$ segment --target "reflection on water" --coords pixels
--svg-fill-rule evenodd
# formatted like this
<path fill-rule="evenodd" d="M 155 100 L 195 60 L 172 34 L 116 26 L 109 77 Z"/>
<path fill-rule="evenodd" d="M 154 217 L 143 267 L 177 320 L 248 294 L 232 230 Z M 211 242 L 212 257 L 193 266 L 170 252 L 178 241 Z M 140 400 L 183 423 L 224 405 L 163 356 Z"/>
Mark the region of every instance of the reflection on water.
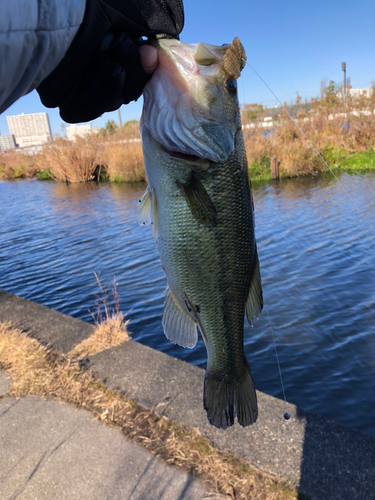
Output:
<path fill-rule="evenodd" d="M 374 233 L 350 201 L 348 196 L 331 175 L 275 182 L 255 186 L 256 228 L 266 306 L 261 318 L 253 328 L 245 326 L 245 346 L 257 388 L 278 397 L 282 396 L 268 312 L 277 343 L 287 400 L 375 436 L 375 414 L 373 398 L 375 391 L 375 276 Z M 160 265 L 156 247 L 148 228 L 137 226 L 136 205 L 146 185 L 100 184 L 68 185 L 52 182 L 23 181 L 19 182 L 0 182 L 0 287 L 12 292 L 86 321 L 93 321 L 89 309 L 94 310 L 97 290 L 94 272 L 98 273 L 103 283 L 109 286 L 116 275 L 123 312 L 128 311 L 133 339 L 200 366 L 205 366 L 206 354 L 201 339 L 194 350 L 182 349 L 166 340 L 162 331 L 161 319 L 166 281 Z M 375 174 L 352 176 L 345 174 L 340 177 L 341 184 L 375 227 Z"/>

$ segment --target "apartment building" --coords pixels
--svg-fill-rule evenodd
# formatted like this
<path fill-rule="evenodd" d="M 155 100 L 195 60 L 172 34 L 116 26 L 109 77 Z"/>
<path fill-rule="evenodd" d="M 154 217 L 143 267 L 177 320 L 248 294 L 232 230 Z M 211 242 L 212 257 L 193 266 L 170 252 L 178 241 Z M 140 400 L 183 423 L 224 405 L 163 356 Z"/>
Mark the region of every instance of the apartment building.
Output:
<path fill-rule="evenodd" d="M 369 87 L 371 88 L 357 89 L 352 89 L 354 88 L 347 89 L 347 95 L 349 95 L 354 98 L 358 98 L 362 96 L 364 96 L 368 98 L 371 98 L 373 91 L 373 87 Z M 343 94 L 341 90 L 337 93 L 337 97 L 341 99 Z"/>
<path fill-rule="evenodd" d="M 34 146 L 39 146 L 51 140 L 52 134 L 47 113 L 43 112 L 44 113 L 24 114 L 24 113 L 14 116 L 7 116 L 8 127 L 11 134 L 15 136 L 15 140 L 20 148 L 24 148 Z"/>
<path fill-rule="evenodd" d="M 0 135 L 0 151 L 5 152 L 5 151 L 12 150 L 16 148 L 16 144 L 14 135 Z"/>
<path fill-rule="evenodd" d="M 81 125 L 72 124 L 66 128 L 67 138 L 74 141 L 77 136 L 83 137 L 91 132 L 91 128 L 90 124 L 87 124 Z"/>

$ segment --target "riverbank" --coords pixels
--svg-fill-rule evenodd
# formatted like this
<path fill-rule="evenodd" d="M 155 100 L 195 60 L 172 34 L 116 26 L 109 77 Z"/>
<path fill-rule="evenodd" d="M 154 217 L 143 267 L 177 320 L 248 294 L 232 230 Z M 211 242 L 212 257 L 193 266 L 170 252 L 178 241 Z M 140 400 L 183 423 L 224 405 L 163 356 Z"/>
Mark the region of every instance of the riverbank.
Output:
<path fill-rule="evenodd" d="M 344 102 L 333 95 L 326 89 L 320 100 L 312 99 L 310 103 L 301 105 L 300 98 L 291 107 L 285 103 L 278 113 L 262 108 L 255 111 L 242 111 L 243 134 L 251 180 L 271 180 L 271 158 L 276 157 L 279 162 L 279 178 L 290 178 L 309 175 L 315 175 L 328 169 L 322 157 L 331 169 L 346 172 L 366 172 L 375 170 L 375 91 L 371 98 L 349 99 Z M 37 154 L 33 156 L 18 152 L 0 153 L 0 178 L 6 179 L 36 177 L 41 180 L 50 179 L 65 182 L 82 182 L 104 179 L 114 182 L 136 182 L 145 180 L 145 174 L 140 133 L 137 121 L 131 121 L 118 128 L 112 123 L 108 122 L 108 127 L 83 137 L 76 137 L 74 141 L 70 141 L 63 137 L 57 137 Z M 266 117 L 269 113 L 276 115 Z M 264 121 L 272 117 L 272 121 Z M 264 128 L 268 122 L 270 127 Z"/>
<path fill-rule="evenodd" d="M 316 163 L 320 162 L 320 167 L 308 172 L 298 171 L 294 166 L 294 174 L 283 169 L 283 163 L 279 161 L 280 177 L 285 179 L 311 175 L 315 176 L 323 172 L 330 172 L 365 173 L 375 171 L 375 150 L 371 149 L 356 154 L 341 150 L 339 153 L 323 152 L 322 156 L 330 168 L 325 165 L 322 159 L 318 157 Z M 78 175 L 67 176 L 60 168 L 60 178 L 53 174 L 51 168 L 43 169 L 46 165 L 51 165 L 54 160 L 56 162 L 61 152 L 61 146 L 51 147 L 49 155 L 55 157 L 47 162 L 43 161 L 40 168 L 40 159 L 36 158 L 36 163 L 28 157 L 19 153 L 17 158 L 9 158 L 5 161 L 0 155 L 0 179 L 7 180 L 34 178 L 42 181 L 47 180 L 60 180 L 64 179 L 70 182 L 79 182 Z M 144 182 L 146 178 L 141 151 L 137 151 L 137 159 L 135 164 L 130 164 L 127 169 L 117 158 L 116 168 L 111 170 L 105 165 L 96 165 L 88 177 L 89 180 L 97 180 L 117 183 L 125 182 L 129 183 Z M 252 182 L 265 181 L 271 181 L 271 157 L 265 156 L 259 161 L 249 162 L 249 175 Z M 127 157 L 127 148 L 122 145 L 123 151 L 119 153 L 120 147 L 113 149 L 109 154 L 116 158 Z M 301 170 L 306 170 L 304 165 Z M 124 161 L 129 161 L 129 157 Z"/>
<path fill-rule="evenodd" d="M 328 173 L 332 171 L 339 174 L 345 172 L 349 174 L 375 172 L 375 150 L 369 148 L 369 150 L 357 153 L 350 153 L 342 151 L 338 154 L 331 154 L 327 151 L 322 153 L 322 156 L 329 166 L 326 166 L 322 159 L 318 159 L 321 163 L 321 168 L 311 172 L 303 174 L 289 174 L 282 170 L 282 163 L 279 164 L 280 172 L 280 178 L 288 179 L 303 176 L 315 176 L 324 172 Z M 259 164 L 256 160 L 249 167 L 249 174 L 252 182 L 267 181 L 272 181 L 271 170 L 271 158 L 268 156 L 264 156 Z"/>
<path fill-rule="evenodd" d="M 208 424 L 202 405 L 203 370 L 132 341 L 120 345 L 86 357 L 84 362 L 73 364 L 69 361 L 69 353 L 75 345 L 92 336 L 94 330 L 93 326 L 0 290 L 0 322 L 11 321 L 17 328 L 28 332 L 28 336 L 23 335 L 20 342 L 19 333 L 9 332 L 2 336 L 1 364 L 8 370 L 13 385 L 9 394 L 18 397 L 31 394 L 64 401 L 77 407 L 84 407 L 100 420 L 118 428 L 121 417 L 125 424 L 125 434 L 131 438 L 134 425 L 141 425 L 143 433 L 133 432 L 135 441 L 173 465 L 194 474 L 210 485 L 219 480 L 220 491 L 232 498 L 257 498 L 354 500 L 372 497 L 374 487 L 375 439 L 313 414 L 258 391 L 260 413 L 257 423 L 249 428 L 242 428 L 237 425 L 226 431 L 219 431 Z M 213 463 L 213 458 L 219 459 L 220 478 L 212 468 L 210 483 L 207 466 Z M 192 464 L 187 438 L 193 437 Z M 50 349 L 60 351 L 59 355 L 47 351 L 42 345 L 48 345 Z M 24 377 L 27 363 L 31 363 L 28 379 Z M 283 417 L 286 410 L 291 416 L 288 422 Z"/>

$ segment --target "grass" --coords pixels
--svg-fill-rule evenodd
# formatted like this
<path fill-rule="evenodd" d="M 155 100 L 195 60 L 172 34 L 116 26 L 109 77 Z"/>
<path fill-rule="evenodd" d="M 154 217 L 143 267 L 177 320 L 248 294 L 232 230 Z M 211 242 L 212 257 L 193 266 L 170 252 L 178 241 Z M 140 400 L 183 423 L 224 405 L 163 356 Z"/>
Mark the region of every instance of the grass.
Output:
<path fill-rule="evenodd" d="M 309 138 L 332 169 L 338 169 L 349 172 L 361 172 L 375 169 L 374 153 L 375 139 L 375 90 L 371 99 L 349 99 L 345 102 L 339 100 L 327 92 L 322 94 L 321 100 L 312 99 L 308 106 L 303 107 L 293 106 L 292 118 L 296 123 L 291 120 L 283 109 L 277 116 L 273 116 L 274 127 L 266 134 L 261 122 L 264 116 L 272 114 L 272 110 L 260 110 L 249 122 L 248 113 L 243 112 L 244 138 L 250 170 L 250 176 L 253 181 L 270 180 L 270 159 L 275 156 L 280 160 L 280 177 L 292 177 L 315 174 L 328 170 L 326 165 L 314 150 L 304 134 Z M 285 102 L 284 106 L 288 108 Z"/>
<path fill-rule="evenodd" d="M 3 153 L 0 152 L 0 179 L 19 179 L 35 177 L 39 170 L 35 156 L 26 154 L 19 152 L 10 151 Z"/>
<path fill-rule="evenodd" d="M 141 140 L 137 122 L 125 125 L 115 133 L 107 137 L 104 146 L 101 157 L 101 161 L 105 168 L 107 178 L 112 182 L 129 182 L 129 183 L 145 181 L 146 179 Z"/>
<path fill-rule="evenodd" d="M 107 349 L 118 346 L 126 341 L 130 340 L 130 336 L 127 327 L 129 320 L 126 321 L 124 316 L 120 309 L 119 297 L 117 291 L 117 284 L 114 277 L 112 294 L 115 308 L 111 309 L 109 305 L 108 293 L 101 283 L 98 274 L 94 273 L 101 292 L 101 297 L 96 302 L 96 316 L 94 316 L 96 327 L 93 335 L 86 339 L 76 346 L 73 349 L 69 354 L 69 358 L 74 359 L 82 359 L 86 357 L 91 356 Z M 104 312 L 101 311 L 104 307 Z"/>
<path fill-rule="evenodd" d="M 249 171 L 250 177 L 252 182 L 263 181 L 267 181 L 271 180 L 271 160 L 269 156 L 264 156 L 259 160 L 261 162 L 255 161 L 249 165 Z"/>
<path fill-rule="evenodd" d="M 375 143 L 375 90 L 371 98 L 348 99 L 344 102 L 336 98 L 327 87 L 322 93 L 321 99 L 313 99 L 303 107 L 298 96 L 294 106 L 285 105 L 290 111 L 295 124 L 281 107 L 277 113 L 272 110 L 259 109 L 255 112 L 244 111 L 242 117 L 245 147 L 252 181 L 271 180 L 270 159 L 275 156 L 280 160 L 280 177 L 287 178 L 306 175 L 315 175 L 326 170 L 325 164 L 319 157 L 301 131 L 297 128 L 296 123 L 316 147 L 331 168 L 349 172 L 363 172 L 375 169 L 374 153 Z M 92 133 L 84 138 L 78 137 L 75 142 L 62 138 L 56 138 L 34 157 L 17 152 L 0 153 L 0 178 L 22 178 L 36 176 L 42 180 L 49 176 L 59 181 L 76 182 L 105 179 L 115 182 L 136 182 L 146 180 L 138 122 L 132 121 L 119 128 L 113 127 L 110 133 Z M 263 118 L 271 113 L 274 125 L 270 133 L 266 133 L 262 123 Z"/>
<path fill-rule="evenodd" d="M 216 448 L 195 429 L 187 429 L 142 407 L 136 402 L 123 396 L 117 392 L 109 389 L 89 371 L 76 361 L 75 355 L 79 352 L 87 352 L 87 343 L 85 348 L 77 346 L 67 357 L 49 350 L 9 324 L 0 323 L 0 368 L 6 370 L 11 380 L 11 386 L 7 396 L 18 397 L 32 395 L 44 398 L 52 398 L 74 406 L 91 411 L 94 417 L 120 430 L 128 437 L 168 463 L 178 467 L 200 478 L 212 489 L 234 499 L 275 500 L 287 500 L 301 498 L 295 489 L 267 474 L 257 471 L 244 461 L 232 455 L 227 454 Z"/>
<path fill-rule="evenodd" d="M 74 142 L 64 138 L 59 138 L 48 144 L 44 148 L 37 156 L 37 162 L 40 172 L 47 171 L 52 178 L 59 181 L 72 183 L 79 182 L 85 182 L 93 180 L 97 180 L 100 176 L 100 155 L 104 145 L 92 134 L 86 137 L 77 137 Z"/>
<path fill-rule="evenodd" d="M 344 159 L 339 165 L 340 170 L 348 172 L 366 172 L 375 170 L 375 150 L 371 149 L 361 153 L 353 154 Z"/>
<path fill-rule="evenodd" d="M 46 169 L 41 171 L 36 174 L 38 180 L 49 180 L 53 179 L 52 173 L 50 169 Z"/>

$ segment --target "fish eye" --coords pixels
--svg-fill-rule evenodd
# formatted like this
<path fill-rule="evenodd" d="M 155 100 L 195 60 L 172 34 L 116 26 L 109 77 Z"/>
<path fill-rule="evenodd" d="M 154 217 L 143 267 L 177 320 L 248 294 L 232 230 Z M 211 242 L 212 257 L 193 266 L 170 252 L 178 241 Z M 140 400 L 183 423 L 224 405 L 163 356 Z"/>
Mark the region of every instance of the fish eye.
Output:
<path fill-rule="evenodd" d="M 226 80 L 224 85 L 227 91 L 232 94 L 236 94 L 237 92 L 237 81 L 232 79 L 227 79 L 229 80 Z"/>

